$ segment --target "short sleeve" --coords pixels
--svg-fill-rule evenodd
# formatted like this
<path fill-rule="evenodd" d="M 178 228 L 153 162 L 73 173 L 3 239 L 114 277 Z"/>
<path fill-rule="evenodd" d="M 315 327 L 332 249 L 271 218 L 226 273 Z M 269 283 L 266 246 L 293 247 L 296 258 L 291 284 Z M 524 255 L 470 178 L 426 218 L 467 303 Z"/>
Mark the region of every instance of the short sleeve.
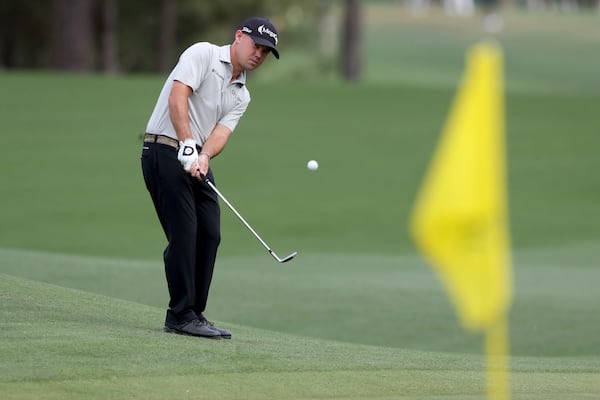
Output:
<path fill-rule="evenodd" d="M 197 43 L 191 46 L 182 53 L 172 75 L 172 79 L 180 82 L 188 86 L 194 91 L 199 88 L 202 82 L 205 78 L 211 64 L 212 51 L 211 50 L 211 44 L 205 42 L 201 43 Z"/>

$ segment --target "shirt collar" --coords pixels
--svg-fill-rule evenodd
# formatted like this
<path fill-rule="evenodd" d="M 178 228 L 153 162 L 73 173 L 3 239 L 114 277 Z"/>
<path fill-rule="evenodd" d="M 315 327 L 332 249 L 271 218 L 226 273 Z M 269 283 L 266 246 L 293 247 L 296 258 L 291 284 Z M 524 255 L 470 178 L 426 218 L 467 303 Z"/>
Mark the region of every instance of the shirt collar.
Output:
<path fill-rule="evenodd" d="M 233 67 L 231 63 L 231 55 L 230 51 L 231 45 L 229 44 L 230 45 L 226 45 L 219 48 L 219 57 L 220 61 L 229 64 L 229 68 L 232 69 Z M 246 81 L 246 71 L 244 70 L 235 81 L 231 82 L 234 83 L 238 83 L 242 85 L 245 85 Z"/>

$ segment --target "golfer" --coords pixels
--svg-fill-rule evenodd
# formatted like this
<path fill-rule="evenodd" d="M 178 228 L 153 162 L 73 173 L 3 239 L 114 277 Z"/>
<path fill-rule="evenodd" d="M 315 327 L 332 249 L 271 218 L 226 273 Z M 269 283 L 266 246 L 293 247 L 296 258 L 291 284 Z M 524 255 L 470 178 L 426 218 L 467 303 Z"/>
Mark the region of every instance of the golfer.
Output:
<path fill-rule="evenodd" d="M 205 42 L 196 43 L 182 53 L 178 62 L 166 80 L 146 128 L 141 159 L 144 180 L 168 243 L 163 255 L 167 282 L 170 297 L 164 328 L 166 332 L 217 339 L 231 337 L 231 331 L 217 327 L 204 317 L 220 236 L 220 211 L 216 193 L 202 180 L 204 176 L 214 183 L 210 161 L 221 153 L 250 102 L 250 97 L 246 84 L 247 72 L 260 67 L 270 53 L 279 59 L 277 30 L 269 20 L 262 18 L 250 18 L 238 29 L 231 44 L 220 46 Z"/>

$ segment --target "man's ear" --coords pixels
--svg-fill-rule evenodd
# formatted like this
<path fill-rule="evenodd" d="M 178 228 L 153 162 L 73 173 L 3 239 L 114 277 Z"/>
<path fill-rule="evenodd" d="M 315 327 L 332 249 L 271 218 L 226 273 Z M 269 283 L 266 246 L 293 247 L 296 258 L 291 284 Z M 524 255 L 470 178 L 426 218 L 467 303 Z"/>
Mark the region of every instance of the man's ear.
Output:
<path fill-rule="evenodd" d="M 242 30 L 237 30 L 235 33 L 234 42 L 239 43 L 239 40 L 240 42 L 242 35 L 243 37 L 243 32 L 240 31 Z"/>

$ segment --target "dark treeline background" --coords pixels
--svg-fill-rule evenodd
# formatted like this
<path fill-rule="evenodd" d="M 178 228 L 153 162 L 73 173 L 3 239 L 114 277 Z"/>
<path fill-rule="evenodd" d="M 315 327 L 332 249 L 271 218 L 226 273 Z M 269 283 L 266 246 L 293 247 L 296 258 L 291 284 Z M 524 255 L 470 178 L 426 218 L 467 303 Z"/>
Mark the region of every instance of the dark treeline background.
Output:
<path fill-rule="evenodd" d="M 39 69 L 109 73 L 152 72 L 168 72 L 183 49 L 198 41 L 209 41 L 219 44 L 230 43 L 233 33 L 247 17 L 262 16 L 270 18 L 278 28 L 281 40 L 280 47 L 283 54 L 295 47 L 308 51 L 309 57 L 317 62 L 321 72 L 332 71 L 347 80 L 359 80 L 362 74 L 361 61 L 362 9 L 367 0 L 0 0 L 0 70 L 27 69 Z M 531 12 L 550 10 L 600 10 L 600 0 L 473 0 L 474 5 L 485 12 L 491 12 L 497 7 L 519 7 Z M 431 7 L 446 9 L 456 0 L 378 0 L 417 9 Z"/>
<path fill-rule="evenodd" d="M 173 0 L 0 0 L 0 69 L 47 69 L 77 71 L 130 72 L 164 72 L 170 69 L 183 49 L 196 41 L 211 41 L 224 45 L 232 40 L 234 31 L 248 16 L 266 16 L 274 21 L 285 41 L 281 44 L 283 48 L 301 44 L 308 47 L 317 43 L 319 37 L 312 32 L 318 24 L 318 18 L 332 7 L 332 1 L 322 0 L 229 0 L 225 1 Z M 357 8 L 358 0 L 343 2 Z"/>

